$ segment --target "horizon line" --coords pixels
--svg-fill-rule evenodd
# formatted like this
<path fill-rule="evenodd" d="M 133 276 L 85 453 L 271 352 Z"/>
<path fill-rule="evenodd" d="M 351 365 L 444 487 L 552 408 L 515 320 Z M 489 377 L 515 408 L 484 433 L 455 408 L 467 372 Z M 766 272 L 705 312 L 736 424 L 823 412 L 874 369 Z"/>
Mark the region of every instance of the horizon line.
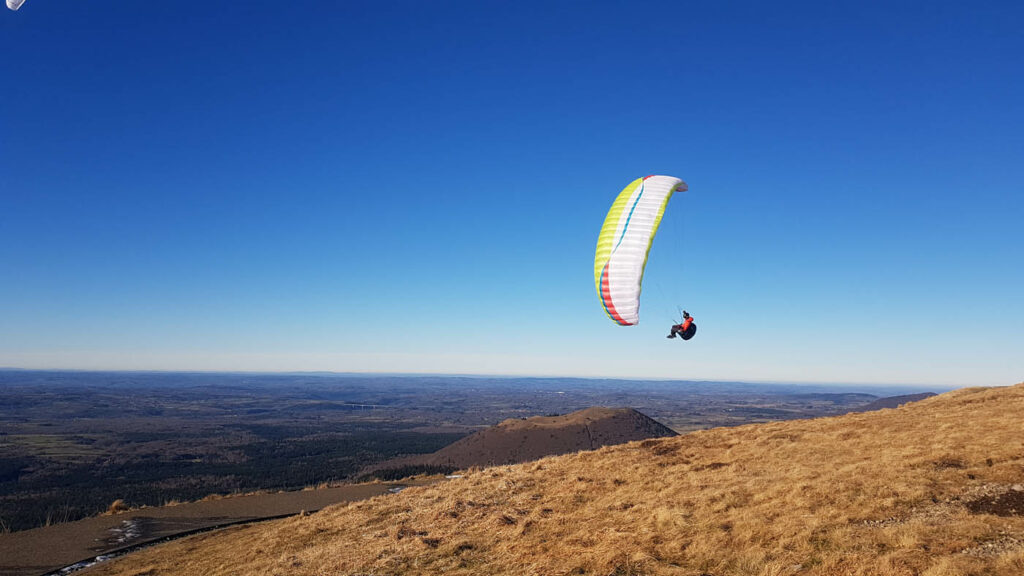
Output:
<path fill-rule="evenodd" d="M 770 380 L 698 379 L 687 379 L 660 377 L 639 377 L 633 378 L 601 376 L 513 374 L 426 372 L 316 371 L 215 370 L 163 369 L 106 369 L 84 368 L 27 368 L 8 366 L 0 366 L 0 372 L 9 372 L 106 373 L 157 374 L 209 374 L 240 375 L 291 375 L 352 377 L 352 376 L 375 377 L 403 377 L 412 378 L 435 377 L 458 378 L 536 379 L 605 380 L 627 382 L 672 382 L 730 384 L 806 386 L 836 386 L 882 388 L 931 388 L 949 391 L 973 385 L 963 385 L 916 383 L 866 383 L 843 381 L 792 381 Z M 1012 386 L 1017 383 L 1003 385 Z"/>

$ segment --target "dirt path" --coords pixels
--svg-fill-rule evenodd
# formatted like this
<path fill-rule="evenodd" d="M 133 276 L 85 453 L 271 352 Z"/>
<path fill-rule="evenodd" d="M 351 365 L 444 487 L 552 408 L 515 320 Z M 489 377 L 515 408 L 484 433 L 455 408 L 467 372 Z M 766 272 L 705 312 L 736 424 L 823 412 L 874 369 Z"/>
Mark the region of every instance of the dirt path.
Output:
<path fill-rule="evenodd" d="M 406 486 L 429 483 L 435 480 L 348 485 L 323 489 L 230 497 L 172 506 L 139 509 L 115 515 L 94 517 L 64 524 L 0 535 L 0 576 L 39 576 L 94 557 L 184 533 L 235 523 L 316 511 L 332 504 L 365 499 L 395 491 Z"/>

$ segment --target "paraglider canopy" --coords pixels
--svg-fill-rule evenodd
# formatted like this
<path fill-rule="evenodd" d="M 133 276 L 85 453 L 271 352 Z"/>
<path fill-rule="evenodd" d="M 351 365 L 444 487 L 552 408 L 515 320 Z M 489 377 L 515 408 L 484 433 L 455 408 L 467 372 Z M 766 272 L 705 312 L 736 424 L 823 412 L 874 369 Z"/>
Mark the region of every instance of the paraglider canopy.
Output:
<path fill-rule="evenodd" d="M 639 300 L 644 269 L 650 248 L 669 200 L 675 191 L 686 191 L 689 187 L 680 179 L 672 176 L 652 175 L 632 181 L 618 196 L 610 208 L 599 236 L 595 258 L 595 283 L 605 312 L 616 323 L 626 326 L 638 324 L 639 316 Z"/>
<path fill-rule="evenodd" d="M 12 10 L 18 10 L 24 2 L 26 0 L 6 0 L 7 7 Z"/>

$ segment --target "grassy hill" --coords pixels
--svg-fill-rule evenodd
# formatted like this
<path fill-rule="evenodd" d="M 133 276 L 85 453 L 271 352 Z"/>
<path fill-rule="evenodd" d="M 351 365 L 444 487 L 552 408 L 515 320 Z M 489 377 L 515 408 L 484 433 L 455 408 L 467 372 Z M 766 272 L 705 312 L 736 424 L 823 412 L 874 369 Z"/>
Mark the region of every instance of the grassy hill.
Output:
<path fill-rule="evenodd" d="M 881 398 L 863 406 L 855 409 L 854 411 L 872 411 L 887 408 L 896 408 L 904 404 L 911 402 L 916 402 L 936 395 L 935 393 L 929 392 L 922 393 L 896 396 Z"/>
<path fill-rule="evenodd" d="M 522 463 L 548 456 L 595 449 L 605 446 L 652 438 L 675 436 L 676 432 L 641 413 L 630 408 L 593 407 L 564 415 L 509 419 L 459 440 L 433 453 L 393 459 L 374 466 L 371 470 L 379 471 L 393 469 L 442 468 L 449 470 L 472 467 Z"/>
<path fill-rule="evenodd" d="M 1024 384 L 1005 388 L 959 390 L 892 409 L 827 418 L 705 430 L 678 437 L 647 440 L 515 465 L 472 471 L 459 480 L 333 508 L 312 515 L 196 536 L 149 549 L 92 569 L 89 574 L 130 576 L 157 575 L 551 574 L 728 576 L 835 575 L 1024 575 Z"/>

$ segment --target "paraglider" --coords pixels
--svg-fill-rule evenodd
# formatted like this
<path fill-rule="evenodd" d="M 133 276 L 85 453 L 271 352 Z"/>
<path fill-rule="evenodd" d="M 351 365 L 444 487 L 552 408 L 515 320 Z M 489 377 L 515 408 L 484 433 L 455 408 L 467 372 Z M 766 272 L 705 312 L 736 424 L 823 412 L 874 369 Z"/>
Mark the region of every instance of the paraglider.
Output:
<path fill-rule="evenodd" d="M 15 11 L 19 9 L 26 0 L 6 0 L 6 4 L 9 9 Z"/>
<path fill-rule="evenodd" d="M 639 320 L 639 300 L 644 270 L 649 252 L 669 200 L 675 191 L 688 191 L 686 183 L 674 176 L 652 175 L 632 181 L 618 196 L 609 210 L 599 236 L 595 258 L 595 280 L 597 291 L 606 314 L 619 325 L 628 326 L 637 324 Z M 690 330 L 691 322 L 684 330 Z M 695 325 L 689 336 L 695 332 Z"/>
<path fill-rule="evenodd" d="M 689 340 L 695 335 L 697 326 L 693 321 L 693 318 L 683 309 L 682 314 L 683 320 L 678 324 L 673 325 L 667 338 L 672 339 L 678 335 L 682 340 Z"/>

